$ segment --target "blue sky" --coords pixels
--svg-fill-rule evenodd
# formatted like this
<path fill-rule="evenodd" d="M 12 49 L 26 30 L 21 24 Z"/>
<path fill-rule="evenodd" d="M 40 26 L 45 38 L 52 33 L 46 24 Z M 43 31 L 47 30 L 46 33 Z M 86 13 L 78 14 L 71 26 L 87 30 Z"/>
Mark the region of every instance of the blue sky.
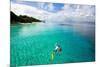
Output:
<path fill-rule="evenodd" d="M 11 0 L 11 2 L 15 2 L 14 3 L 27 5 L 38 8 L 39 9 L 41 9 L 52 12 L 57 12 L 61 10 L 62 10 L 63 6 L 64 8 L 64 3 L 56 3 L 42 2 L 35 2 L 27 1 L 23 1 Z M 70 12 L 71 11 L 71 12 L 75 10 L 76 9 L 78 5 L 74 4 L 68 4 L 68 5 L 70 9 L 70 10 L 66 10 Z M 95 10 L 94 7 L 95 6 L 91 6 L 90 10 L 91 9 L 93 11 Z M 52 6 L 53 6 L 53 8 L 49 8 L 49 5 Z M 82 5 L 79 6 L 82 7 Z M 51 3 L 52 5 L 50 5 Z M 96 12 L 92 12 L 94 13 Z M 88 6 L 89 6 L 89 5 L 88 4 Z"/>
<path fill-rule="evenodd" d="M 86 5 L 72 4 L 58 3 L 43 2 L 24 1 L 12 0 L 11 1 L 11 10 L 15 13 L 19 15 L 22 14 L 22 15 L 26 15 L 34 17 L 41 19 L 44 19 L 45 16 L 45 19 L 55 20 L 56 18 L 58 21 L 62 21 L 63 19 L 63 21 L 69 18 L 77 19 L 79 20 L 83 20 L 94 21 L 95 20 L 94 16 L 95 18 L 95 6 L 93 5 Z M 60 19 L 57 18 L 61 17 L 60 18 Z"/>
<path fill-rule="evenodd" d="M 54 10 L 49 9 L 48 6 L 50 3 L 48 2 L 43 3 L 45 2 L 36 2 L 26 1 L 22 1 L 10 0 L 13 2 L 18 4 L 22 4 L 27 5 L 41 9 L 52 12 L 57 12 L 61 10 L 63 9 L 61 8 L 65 5 L 62 3 L 52 3 L 53 9 Z M 39 4 L 40 4 L 40 5 L 39 6 Z M 41 5 L 42 4 L 44 5 Z M 47 8 L 46 9 L 46 7 L 47 7 Z"/>

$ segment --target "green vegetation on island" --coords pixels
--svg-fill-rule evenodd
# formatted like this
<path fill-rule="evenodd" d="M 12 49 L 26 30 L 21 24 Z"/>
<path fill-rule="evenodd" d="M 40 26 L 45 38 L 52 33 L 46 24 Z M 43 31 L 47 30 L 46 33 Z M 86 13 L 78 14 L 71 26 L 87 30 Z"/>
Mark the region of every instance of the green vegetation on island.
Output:
<path fill-rule="evenodd" d="M 38 22 L 42 22 L 42 21 L 35 18 L 24 15 L 20 15 L 18 16 L 14 13 L 11 11 L 10 12 L 10 16 L 11 24 L 15 24 L 19 22 L 22 23 L 27 23 Z"/>

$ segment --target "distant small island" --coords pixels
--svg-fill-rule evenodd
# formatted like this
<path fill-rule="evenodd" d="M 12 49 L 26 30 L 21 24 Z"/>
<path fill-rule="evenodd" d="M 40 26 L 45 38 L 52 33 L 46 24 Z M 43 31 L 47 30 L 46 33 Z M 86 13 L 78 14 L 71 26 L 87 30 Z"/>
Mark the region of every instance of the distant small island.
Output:
<path fill-rule="evenodd" d="M 10 11 L 10 16 L 11 24 L 16 24 L 20 22 L 21 23 L 27 23 L 38 22 L 42 22 L 42 21 L 35 18 L 24 15 L 21 15 L 17 16 L 14 12 Z"/>

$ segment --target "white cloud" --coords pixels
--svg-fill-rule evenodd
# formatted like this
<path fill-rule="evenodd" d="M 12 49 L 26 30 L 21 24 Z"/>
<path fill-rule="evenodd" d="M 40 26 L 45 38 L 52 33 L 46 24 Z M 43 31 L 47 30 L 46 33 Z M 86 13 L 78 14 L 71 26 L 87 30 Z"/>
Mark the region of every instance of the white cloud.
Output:
<path fill-rule="evenodd" d="M 36 2 L 36 6 L 39 8 L 43 9 L 45 4 L 44 2 Z"/>
<path fill-rule="evenodd" d="M 76 21 L 76 20 L 79 21 L 88 21 L 86 20 L 90 21 L 94 21 L 95 17 L 94 19 L 95 15 L 94 17 L 94 8 L 90 6 L 85 5 L 87 6 L 83 5 L 85 6 L 79 5 L 77 5 L 74 10 L 74 8 L 73 8 L 69 5 L 65 4 L 61 11 L 55 13 L 49 12 L 45 10 L 39 9 L 38 8 L 26 5 L 20 4 L 11 3 L 11 11 L 12 11 L 18 15 L 22 14 L 20 15 L 26 15 L 34 17 L 42 20 L 46 19 L 48 21 L 53 21 L 54 23 L 54 21 L 58 22 L 62 22 L 68 20 L 68 19 L 72 19 Z M 54 7 L 52 3 L 50 3 L 45 6 L 45 4 L 43 3 L 38 3 L 39 8 L 41 5 L 41 8 L 49 9 L 50 10 L 54 10 Z"/>
<path fill-rule="evenodd" d="M 53 3 L 49 3 L 41 2 L 36 2 L 35 4 L 38 8 L 43 9 L 50 11 L 54 11 L 55 10 L 54 7 Z"/>
<path fill-rule="evenodd" d="M 15 14 L 20 15 L 26 15 L 34 17 L 42 20 L 43 18 L 44 20 L 45 16 L 51 15 L 51 13 L 43 10 L 41 9 L 37 9 L 37 8 L 26 5 L 19 4 L 11 3 L 11 12 L 12 10 Z"/>
<path fill-rule="evenodd" d="M 49 11 L 53 11 L 54 9 L 54 7 L 52 3 L 48 3 L 48 4 L 44 6 L 44 10 L 45 9 Z"/>
<path fill-rule="evenodd" d="M 94 12 L 93 14 L 94 10 L 93 6 L 85 5 L 74 5 L 75 7 L 74 8 L 69 5 L 65 4 L 63 10 L 64 11 L 68 14 L 70 15 L 68 16 L 76 16 L 74 17 L 79 16 L 79 17 L 84 16 L 94 16 Z"/>
<path fill-rule="evenodd" d="M 54 22 L 56 18 L 57 20 L 56 21 L 61 22 L 66 21 L 72 20 L 75 21 L 88 21 L 92 22 L 90 21 L 95 21 L 95 15 L 94 14 L 95 10 L 94 6 L 84 5 L 76 5 L 73 7 L 67 4 L 65 4 L 61 11 L 57 12 L 56 14 L 51 16 L 52 22 L 53 20 Z M 55 18 L 55 19 L 53 19 L 52 18 L 52 17 Z M 59 18 L 60 19 L 58 19 L 58 18 Z"/>

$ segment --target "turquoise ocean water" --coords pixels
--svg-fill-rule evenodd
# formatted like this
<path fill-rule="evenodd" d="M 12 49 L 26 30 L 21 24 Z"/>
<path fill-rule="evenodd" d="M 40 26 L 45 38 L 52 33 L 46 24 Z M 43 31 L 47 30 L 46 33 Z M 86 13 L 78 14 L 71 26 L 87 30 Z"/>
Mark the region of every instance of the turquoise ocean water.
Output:
<path fill-rule="evenodd" d="M 77 62 L 83 62 L 94 61 L 95 59 L 95 49 L 94 44 L 91 40 L 91 39 L 86 37 L 80 33 L 76 31 L 73 27 L 74 26 L 62 25 L 57 24 L 39 23 L 34 23 L 30 24 L 31 23 L 27 24 L 19 24 L 11 25 L 11 29 L 10 34 L 11 32 L 10 38 L 11 36 L 11 43 L 10 47 L 11 51 L 10 55 L 11 55 L 10 59 L 10 64 L 13 66 L 25 66 L 32 65 L 49 64 L 57 64 Z M 62 52 L 61 52 L 60 56 L 55 54 L 54 58 L 51 62 L 51 55 L 53 50 L 54 50 L 56 41 L 58 43 L 59 43 L 62 48 Z"/>

